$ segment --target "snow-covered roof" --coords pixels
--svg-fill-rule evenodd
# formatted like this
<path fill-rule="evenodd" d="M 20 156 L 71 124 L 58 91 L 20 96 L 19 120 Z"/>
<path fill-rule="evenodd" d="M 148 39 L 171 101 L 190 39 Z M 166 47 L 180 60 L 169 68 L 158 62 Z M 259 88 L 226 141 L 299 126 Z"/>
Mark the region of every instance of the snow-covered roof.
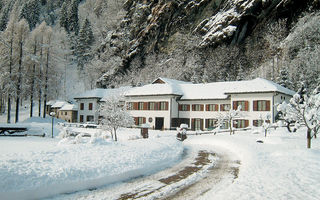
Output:
<path fill-rule="evenodd" d="M 164 83 L 169 84 L 173 85 L 172 84 L 176 85 L 174 84 L 192 84 L 192 82 L 188 82 L 172 79 L 166 78 L 160 77 L 156 79 L 151 83 L 153 84 L 157 84 L 162 81 Z"/>
<path fill-rule="evenodd" d="M 178 95 L 180 96 L 184 94 L 178 88 L 179 84 L 175 85 L 167 84 L 150 84 L 141 87 L 137 87 L 133 88 L 125 93 L 125 96 L 153 96 L 158 95 Z"/>
<path fill-rule="evenodd" d="M 285 94 L 292 95 L 296 93 L 271 81 L 266 80 L 261 78 L 256 78 L 256 79 L 244 81 L 217 82 L 212 83 L 200 84 L 173 84 L 171 81 L 171 84 L 152 84 L 146 85 L 142 87 L 137 87 L 132 89 L 126 93 L 126 96 L 144 96 L 167 95 L 176 95 L 181 96 L 181 100 L 220 99 L 227 99 L 229 94 L 242 93 L 249 93 L 272 92 L 277 92 Z"/>
<path fill-rule="evenodd" d="M 59 110 L 62 111 L 77 111 L 78 109 L 77 105 L 73 104 L 66 104 Z"/>
<path fill-rule="evenodd" d="M 235 84 L 226 91 L 226 93 L 246 93 L 265 92 L 277 92 L 290 95 L 293 95 L 297 92 L 295 92 L 280 85 L 272 81 L 261 78 L 257 78 L 252 80 L 246 81 L 236 82 L 241 84 Z"/>
<path fill-rule="evenodd" d="M 73 98 L 76 99 L 83 99 L 96 98 L 100 99 L 108 96 L 118 94 L 122 94 L 131 88 L 129 87 L 119 87 L 121 88 L 108 89 L 98 88 L 91 90 L 85 92 Z"/>
<path fill-rule="evenodd" d="M 47 102 L 46 105 L 48 105 L 52 106 L 56 101 L 57 100 L 51 100 Z"/>
<path fill-rule="evenodd" d="M 69 104 L 65 101 L 61 100 L 58 100 L 50 107 L 55 108 L 60 108 L 64 106 L 65 104 Z"/>

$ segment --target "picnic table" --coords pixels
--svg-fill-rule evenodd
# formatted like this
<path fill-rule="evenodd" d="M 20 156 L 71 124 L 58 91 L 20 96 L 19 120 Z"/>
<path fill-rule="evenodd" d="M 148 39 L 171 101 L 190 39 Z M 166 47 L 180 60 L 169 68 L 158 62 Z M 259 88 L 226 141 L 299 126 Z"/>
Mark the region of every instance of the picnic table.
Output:
<path fill-rule="evenodd" d="M 24 132 L 28 130 L 26 127 L 9 126 L 8 126 L 0 126 L 0 135 L 6 135 L 7 132 L 10 135 L 16 133 Z"/>

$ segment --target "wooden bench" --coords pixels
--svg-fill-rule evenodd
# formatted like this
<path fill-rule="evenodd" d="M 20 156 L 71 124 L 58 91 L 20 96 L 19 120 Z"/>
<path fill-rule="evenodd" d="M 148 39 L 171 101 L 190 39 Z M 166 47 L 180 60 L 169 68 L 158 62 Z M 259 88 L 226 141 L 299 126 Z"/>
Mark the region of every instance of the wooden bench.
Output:
<path fill-rule="evenodd" d="M 4 127 L 0 127 L 0 135 L 7 135 L 4 133 L 8 133 L 10 135 L 15 133 L 24 132 L 28 130 L 26 127 L 13 127 L 15 126 L 11 127 L 8 126 Z"/>

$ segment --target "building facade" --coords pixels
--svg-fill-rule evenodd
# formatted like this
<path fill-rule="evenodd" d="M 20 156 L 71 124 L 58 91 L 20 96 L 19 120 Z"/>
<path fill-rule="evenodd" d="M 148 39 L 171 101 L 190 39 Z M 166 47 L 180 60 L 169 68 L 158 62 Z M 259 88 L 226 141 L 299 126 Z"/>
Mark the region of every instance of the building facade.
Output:
<path fill-rule="evenodd" d="M 222 82 L 203 84 L 192 84 L 188 82 L 183 82 L 170 79 L 158 78 L 151 84 L 140 87 L 133 88 L 126 93 L 126 104 L 131 116 L 134 117 L 136 125 L 147 124 L 155 129 L 173 129 L 177 127 L 182 123 L 188 124 L 190 129 L 195 130 L 209 130 L 213 128 L 222 114 L 227 112 L 231 109 L 235 110 L 241 105 L 241 116 L 233 121 L 233 126 L 237 128 L 245 128 L 249 126 L 260 126 L 265 119 L 275 123 L 277 112 L 276 106 L 284 101 L 288 101 L 295 92 L 285 88 L 271 81 L 259 78 L 247 81 Z"/>

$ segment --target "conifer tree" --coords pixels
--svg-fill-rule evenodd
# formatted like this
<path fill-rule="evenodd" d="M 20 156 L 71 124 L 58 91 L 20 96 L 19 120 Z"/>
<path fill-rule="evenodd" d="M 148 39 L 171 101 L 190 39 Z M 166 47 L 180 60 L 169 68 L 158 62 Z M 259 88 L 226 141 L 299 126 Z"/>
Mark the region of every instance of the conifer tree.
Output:
<path fill-rule="evenodd" d="M 64 28 L 67 32 L 69 32 L 68 25 L 68 6 L 67 2 L 63 2 L 60 12 L 60 26 Z"/>
<path fill-rule="evenodd" d="M 81 70 L 83 69 L 84 64 L 86 64 L 92 58 L 91 51 L 91 47 L 94 41 L 94 38 L 91 26 L 90 21 L 86 18 L 83 25 L 80 30 L 79 32 L 78 41 L 77 51 L 78 61 L 78 65 Z"/>
<path fill-rule="evenodd" d="M 69 7 L 68 12 L 68 30 L 74 32 L 76 36 L 77 34 L 78 36 L 79 29 L 79 25 L 78 20 L 79 22 L 78 13 L 78 4 L 79 4 L 78 0 L 72 0 Z"/>
<path fill-rule="evenodd" d="M 36 25 L 39 21 L 40 16 L 41 6 L 40 1 L 36 0 L 29 0 L 24 4 L 20 13 L 20 19 L 24 18 L 28 22 L 30 30 L 34 29 Z"/>
<path fill-rule="evenodd" d="M 277 83 L 282 86 L 287 88 L 291 88 L 291 81 L 289 80 L 289 76 L 288 72 L 286 68 L 284 68 L 280 70 L 279 78 L 278 76 L 277 79 Z"/>

